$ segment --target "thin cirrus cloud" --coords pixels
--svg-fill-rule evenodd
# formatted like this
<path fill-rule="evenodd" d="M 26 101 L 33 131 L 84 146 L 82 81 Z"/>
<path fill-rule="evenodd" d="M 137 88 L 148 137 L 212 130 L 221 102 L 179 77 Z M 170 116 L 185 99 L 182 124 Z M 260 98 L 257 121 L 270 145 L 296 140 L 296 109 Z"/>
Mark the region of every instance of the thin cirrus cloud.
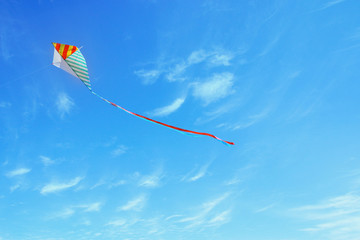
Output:
<path fill-rule="evenodd" d="M 118 208 L 119 211 L 141 211 L 145 205 L 147 199 L 145 195 L 141 195 L 137 197 L 131 200 L 130 200 L 124 205 Z"/>
<path fill-rule="evenodd" d="M 170 104 L 166 106 L 162 107 L 156 109 L 149 113 L 153 116 L 161 117 L 170 115 L 170 114 L 175 112 L 176 111 L 181 107 L 185 100 L 185 98 L 178 98 Z"/>
<path fill-rule="evenodd" d="M 69 114 L 74 105 L 74 104 L 73 100 L 65 93 L 63 92 L 58 94 L 56 102 L 56 105 L 58 112 L 62 119 L 65 115 Z"/>
<path fill-rule="evenodd" d="M 146 70 L 142 69 L 134 72 L 138 77 L 142 78 L 143 81 L 141 82 L 145 85 L 149 85 L 155 83 L 157 79 L 158 79 L 161 74 L 161 71 L 159 70 Z"/>
<path fill-rule="evenodd" d="M 44 195 L 51 193 L 53 193 L 63 191 L 73 187 L 77 185 L 83 178 L 81 177 L 77 177 L 68 182 L 62 183 L 50 183 L 46 185 L 41 189 L 40 193 Z"/>
<path fill-rule="evenodd" d="M 14 177 L 24 175 L 30 172 L 32 170 L 28 168 L 19 168 L 14 170 L 13 170 L 7 173 L 6 176 L 12 178 L 10 177 Z"/>
<path fill-rule="evenodd" d="M 168 61 L 172 64 L 165 63 L 159 64 L 163 66 L 161 68 L 148 70 L 142 69 L 134 72 L 138 77 L 142 79 L 143 84 L 147 85 L 155 83 L 160 76 L 164 74 L 166 80 L 170 82 L 179 82 L 187 80 L 188 76 L 185 75 L 186 71 L 194 65 L 199 64 L 205 63 L 208 67 L 227 66 L 231 66 L 231 61 L 235 56 L 235 54 L 231 52 L 220 50 L 214 50 L 206 51 L 201 49 L 192 52 L 186 59 L 183 59 L 174 64 L 173 61 Z M 168 66 L 168 69 L 165 69 L 163 65 Z"/>
<path fill-rule="evenodd" d="M 55 161 L 50 158 L 46 156 L 41 155 L 40 157 L 39 155 L 39 157 L 41 161 L 44 165 L 45 166 L 49 166 L 55 163 Z"/>
<path fill-rule="evenodd" d="M 206 105 L 216 101 L 229 95 L 233 93 L 234 91 L 232 87 L 234 83 L 234 76 L 233 74 L 228 72 L 223 72 L 225 73 L 215 74 L 210 78 L 204 82 L 197 82 L 193 84 L 193 93 L 194 97 L 198 98 L 203 101 L 204 104 Z"/>
<path fill-rule="evenodd" d="M 194 215 L 190 216 L 186 216 L 176 221 L 179 223 L 184 223 L 189 224 L 185 227 L 191 228 L 199 226 L 210 227 L 216 225 L 220 225 L 225 223 L 229 221 L 230 219 L 231 210 L 229 209 L 219 211 L 223 202 L 231 195 L 228 191 L 217 198 L 203 203 L 199 211 Z"/>
<path fill-rule="evenodd" d="M 209 167 L 210 163 L 204 164 L 201 168 L 192 170 L 191 172 L 182 178 L 182 181 L 193 182 L 198 180 L 202 178 L 206 175 L 208 167 Z"/>
<path fill-rule="evenodd" d="M 348 194 L 341 195 L 327 199 L 316 204 L 301 206 L 293 209 L 289 212 L 296 214 L 296 216 L 308 220 L 309 227 L 301 229 L 302 231 L 309 232 L 313 234 L 319 234 L 327 236 L 327 239 L 339 239 L 350 240 L 358 238 L 360 234 L 360 195 L 353 193 L 346 193 Z"/>

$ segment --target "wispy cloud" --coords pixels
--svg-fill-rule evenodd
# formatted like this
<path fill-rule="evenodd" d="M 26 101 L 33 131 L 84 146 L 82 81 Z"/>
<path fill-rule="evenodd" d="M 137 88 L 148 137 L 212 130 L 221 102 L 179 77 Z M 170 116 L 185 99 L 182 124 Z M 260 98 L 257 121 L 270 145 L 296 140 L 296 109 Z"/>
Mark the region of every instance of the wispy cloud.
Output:
<path fill-rule="evenodd" d="M 72 216 L 73 214 L 74 216 L 75 210 L 71 208 L 66 208 L 61 211 L 53 215 L 51 218 L 68 218 Z"/>
<path fill-rule="evenodd" d="M 50 218 L 67 218 L 72 216 L 81 210 L 83 211 L 81 212 L 98 212 L 101 210 L 102 204 L 101 202 L 93 202 L 95 203 L 86 204 L 74 205 L 65 207 L 64 209 L 52 215 Z M 90 224 L 89 220 L 82 224 L 88 225 Z"/>
<path fill-rule="evenodd" d="M 55 161 L 50 158 L 46 156 L 41 156 L 43 155 L 39 156 L 41 161 L 44 165 L 45 166 L 49 166 L 55 163 Z"/>
<path fill-rule="evenodd" d="M 177 98 L 176 100 L 169 105 L 159 108 L 156 109 L 149 113 L 153 116 L 158 116 L 160 117 L 167 116 L 179 109 L 181 107 L 185 100 L 185 98 Z"/>
<path fill-rule="evenodd" d="M 309 227 L 301 229 L 302 231 L 315 233 L 325 235 L 327 239 L 336 239 L 349 240 L 356 239 L 360 234 L 360 196 L 355 193 L 347 193 L 349 194 L 342 195 L 324 200 L 317 204 L 301 206 L 291 210 L 297 215 L 309 220 Z"/>
<path fill-rule="evenodd" d="M 0 108 L 7 108 L 11 107 L 12 104 L 10 102 L 2 101 L 0 103 Z"/>
<path fill-rule="evenodd" d="M 77 207 L 82 208 L 83 208 L 85 212 L 97 212 L 101 210 L 102 204 L 101 202 L 95 202 L 90 204 L 80 205 Z"/>
<path fill-rule="evenodd" d="M 40 192 L 44 195 L 51 193 L 59 192 L 73 187 L 77 185 L 83 178 L 81 177 L 77 177 L 68 182 L 62 183 L 55 182 L 51 183 L 48 184 L 43 187 Z"/>
<path fill-rule="evenodd" d="M 231 94 L 235 92 L 232 88 L 232 87 L 234 83 L 234 76 L 233 74 L 228 72 L 223 72 L 225 73 L 217 74 L 213 75 L 213 76 L 204 82 L 197 82 L 193 84 L 193 95 L 197 98 L 201 99 L 204 103 L 206 105 L 212 102 L 214 102 Z"/>
<path fill-rule="evenodd" d="M 129 201 L 124 205 L 118 208 L 119 211 L 131 211 L 129 210 L 136 211 L 141 211 L 145 205 L 147 200 L 146 196 L 145 195 L 141 195 Z"/>
<path fill-rule="evenodd" d="M 117 219 L 115 220 L 110 221 L 106 224 L 109 225 L 116 226 L 116 227 L 125 225 L 127 222 L 125 219 Z"/>
<path fill-rule="evenodd" d="M 235 185 L 243 182 L 252 175 L 253 175 L 255 170 L 254 169 L 259 166 L 253 164 L 249 164 L 237 170 L 236 171 L 233 177 L 229 180 L 225 181 L 225 184 L 228 185 Z"/>
<path fill-rule="evenodd" d="M 217 53 L 213 54 L 209 60 L 209 61 L 212 65 L 219 66 L 229 66 L 231 65 L 230 61 L 234 58 L 234 55 L 230 53 Z"/>
<path fill-rule="evenodd" d="M 112 152 L 112 156 L 115 157 L 119 156 L 125 153 L 126 153 L 127 149 L 128 149 L 127 147 L 123 145 L 120 145 L 116 147 Z"/>
<path fill-rule="evenodd" d="M 256 210 L 255 209 L 255 213 L 259 213 L 264 212 L 274 207 L 275 205 L 276 204 L 272 204 L 268 205 L 264 207 L 260 208 Z"/>
<path fill-rule="evenodd" d="M 336 5 L 345 1 L 346 0 L 331 0 L 324 4 L 325 5 L 321 8 L 322 10 Z"/>
<path fill-rule="evenodd" d="M 6 176 L 12 178 L 10 177 L 14 177 L 26 174 L 30 172 L 32 170 L 28 168 L 17 168 L 19 169 L 15 169 L 7 173 Z"/>
<path fill-rule="evenodd" d="M 142 78 L 143 82 L 143 84 L 148 85 L 155 83 L 157 79 L 158 79 L 162 72 L 163 71 L 157 70 L 146 70 L 142 69 L 134 72 L 138 77 Z"/>
<path fill-rule="evenodd" d="M 161 179 L 163 178 L 162 171 L 163 170 L 157 170 L 156 172 L 150 175 L 148 175 L 142 176 L 138 182 L 138 186 L 142 187 L 151 188 L 155 188 L 160 186 L 161 184 Z"/>
<path fill-rule="evenodd" d="M 65 93 L 63 92 L 58 94 L 56 102 L 57 109 L 62 119 L 66 114 L 69 114 L 74 105 L 74 104 L 73 100 Z"/>
<path fill-rule="evenodd" d="M 138 77 L 142 78 L 144 84 L 146 85 L 154 83 L 159 77 L 163 74 L 166 80 L 170 82 L 179 82 L 187 80 L 190 77 L 185 73 L 195 65 L 200 64 L 205 64 L 206 67 L 230 66 L 233 59 L 236 55 L 243 52 L 234 53 L 232 52 L 219 49 L 213 50 L 207 50 L 202 49 L 191 52 L 187 58 L 175 61 L 162 62 L 160 68 L 148 70 L 142 69 L 134 72 Z"/>
<path fill-rule="evenodd" d="M 183 181 L 193 182 L 198 180 L 206 175 L 208 167 L 209 167 L 211 163 L 208 163 L 202 166 L 203 167 L 193 169 L 192 171 L 182 178 L 182 182 Z"/>
<path fill-rule="evenodd" d="M 187 227 L 195 227 L 201 225 L 201 226 L 205 226 L 220 225 L 230 220 L 229 219 L 229 218 L 231 211 L 230 209 L 223 210 L 219 212 L 214 210 L 230 196 L 229 192 L 224 193 L 224 194 L 217 198 L 206 202 L 202 204 L 198 213 L 189 217 L 184 217 L 179 219 L 177 222 L 182 223 L 188 223 Z"/>
<path fill-rule="evenodd" d="M 258 113 L 248 116 L 246 121 L 242 121 L 232 125 L 230 128 L 233 130 L 245 129 L 259 122 L 264 119 L 269 115 L 273 108 L 272 106 L 268 106 L 266 107 Z"/>

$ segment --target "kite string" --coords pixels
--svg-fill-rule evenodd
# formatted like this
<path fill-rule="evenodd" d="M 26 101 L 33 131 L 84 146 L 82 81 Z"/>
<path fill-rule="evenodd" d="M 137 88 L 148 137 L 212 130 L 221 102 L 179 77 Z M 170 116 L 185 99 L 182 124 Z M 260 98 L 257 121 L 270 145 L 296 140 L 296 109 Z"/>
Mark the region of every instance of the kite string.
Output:
<path fill-rule="evenodd" d="M 10 84 L 11 83 L 13 83 L 26 77 L 30 76 L 43 70 L 47 68 L 53 64 L 48 64 L 48 65 L 41 67 L 29 73 L 24 74 L 13 79 L 1 85 L 0 86 L 0 87 L 4 87 Z"/>
<path fill-rule="evenodd" d="M 130 114 L 153 123 L 159 124 L 172 129 L 176 131 L 187 135 L 196 136 L 208 136 L 213 138 L 221 142 L 227 146 L 231 145 L 235 145 L 234 144 L 233 142 L 226 141 L 219 138 L 212 134 L 201 132 L 197 132 L 185 129 L 180 128 L 170 125 L 157 121 L 141 115 L 139 114 L 134 113 L 110 101 L 104 98 L 98 94 L 93 91 L 89 88 L 89 89 L 93 94 L 101 99 L 106 102 Z"/>

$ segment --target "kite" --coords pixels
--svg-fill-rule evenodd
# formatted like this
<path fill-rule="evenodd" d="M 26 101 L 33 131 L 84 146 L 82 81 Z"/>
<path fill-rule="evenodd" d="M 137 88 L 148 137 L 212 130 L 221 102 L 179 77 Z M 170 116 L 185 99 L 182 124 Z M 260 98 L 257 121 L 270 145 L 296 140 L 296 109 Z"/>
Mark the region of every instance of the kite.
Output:
<path fill-rule="evenodd" d="M 213 138 L 227 145 L 234 145 L 233 142 L 226 141 L 219 138 L 212 134 L 202 132 L 198 132 L 184 129 L 163 123 L 149 118 L 132 112 L 104 98 L 92 90 L 88 73 L 87 65 L 85 59 L 80 51 L 78 47 L 70 45 L 57 43 L 53 43 L 54 47 L 53 65 L 64 70 L 82 81 L 89 90 L 93 94 L 99 98 L 115 107 L 120 109 L 130 114 L 145 120 L 164 126 L 182 133 L 196 136 L 208 136 Z"/>

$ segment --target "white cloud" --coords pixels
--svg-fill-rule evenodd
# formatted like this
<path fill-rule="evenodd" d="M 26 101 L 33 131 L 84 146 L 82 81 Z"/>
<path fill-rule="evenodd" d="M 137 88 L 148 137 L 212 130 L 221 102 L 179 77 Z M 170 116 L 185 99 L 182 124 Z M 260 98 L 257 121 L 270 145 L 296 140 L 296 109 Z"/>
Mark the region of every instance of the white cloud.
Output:
<path fill-rule="evenodd" d="M 230 220 L 229 216 L 231 212 L 230 210 L 226 210 L 218 214 L 211 219 L 210 219 L 208 223 L 211 225 L 221 225 L 229 221 Z"/>
<path fill-rule="evenodd" d="M 57 192 L 66 190 L 67 189 L 71 188 L 77 185 L 83 178 L 81 177 L 77 177 L 66 183 L 50 183 L 46 185 L 42 188 L 40 192 L 45 195 L 45 194 Z"/>
<path fill-rule="evenodd" d="M 177 222 L 182 223 L 186 223 L 190 224 L 186 227 L 190 227 L 190 228 L 201 225 L 202 226 L 208 226 L 220 225 L 224 223 L 228 222 L 230 213 L 231 212 L 229 209 L 225 210 L 222 210 L 219 214 L 214 208 L 218 208 L 220 204 L 224 202 L 230 195 L 230 194 L 231 193 L 227 192 L 215 199 L 203 203 L 200 209 L 197 214 L 189 217 L 185 217 L 178 220 Z"/>
<path fill-rule="evenodd" d="M 118 220 L 114 220 L 107 223 L 109 224 L 106 225 L 118 226 L 122 226 L 126 224 L 128 222 L 124 219 L 116 219 Z"/>
<path fill-rule="evenodd" d="M 138 184 L 138 186 L 150 188 L 154 188 L 160 186 L 160 182 L 161 178 L 159 175 L 148 175 L 141 178 Z"/>
<path fill-rule="evenodd" d="M 0 104 L 0 108 L 6 108 L 11 107 L 12 104 L 9 102 L 1 101 Z"/>
<path fill-rule="evenodd" d="M 234 81 L 234 76 L 233 74 L 228 72 L 223 72 L 225 73 L 217 74 L 213 75 L 211 78 L 204 82 L 198 82 L 194 83 L 193 88 L 193 95 L 198 98 L 202 100 L 206 105 L 212 102 L 216 101 L 229 95 L 234 92 L 232 88 Z"/>
<path fill-rule="evenodd" d="M 329 1 L 320 9 L 325 9 L 331 7 L 340 3 L 344 2 L 346 0 L 331 0 L 333 1 Z"/>
<path fill-rule="evenodd" d="M 19 168 L 14 170 L 13 170 L 7 173 L 6 176 L 9 177 L 13 177 L 23 175 L 28 173 L 32 170 L 28 168 Z"/>
<path fill-rule="evenodd" d="M 146 70 L 142 69 L 142 70 L 135 71 L 135 74 L 139 77 L 143 79 L 143 84 L 148 85 L 155 83 L 156 81 L 159 77 L 161 75 L 161 71 L 159 70 Z"/>
<path fill-rule="evenodd" d="M 264 212 L 274 207 L 275 205 L 276 204 L 272 204 L 268 205 L 264 207 L 260 208 L 256 210 L 255 209 L 255 213 L 259 213 Z"/>
<path fill-rule="evenodd" d="M 67 114 L 69 114 L 71 110 L 74 105 L 74 103 L 73 101 L 66 93 L 62 92 L 63 93 L 59 93 L 56 101 L 56 105 L 59 113 L 62 118 Z"/>
<path fill-rule="evenodd" d="M 142 176 L 138 182 L 138 186 L 142 187 L 151 188 L 155 188 L 160 186 L 161 182 L 160 182 L 163 176 L 162 175 L 162 171 L 163 170 L 159 169 L 158 170 L 153 173 L 154 174 Z"/>
<path fill-rule="evenodd" d="M 183 176 L 182 181 L 185 181 L 192 182 L 196 181 L 205 176 L 205 175 L 210 164 L 211 163 L 207 163 L 196 171 L 196 169 L 193 170 L 188 174 L 184 177 Z"/>
<path fill-rule="evenodd" d="M 20 188 L 20 184 L 17 184 L 10 187 L 10 192 L 12 192 Z"/>
<path fill-rule="evenodd" d="M 239 122 L 235 124 L 234 124 L 229 128 L 232 128 L 232 130 L 236 130 L 243 129 L 247 128 L 259 122 L 267 117 L 273 109 L 273 107 L 271 106 L 267 106 L 269 107 L 264 108 L 261 112 L 248 116 L 248 120 L 243 122 Z"/>
<path fill-rule="evenodd" d="M 118 208 L 118 210 L 125 211 L 131 211 L 129 210 L 136 211 L 141 211 L 142 209 L 145 205 L 147 198 L 146 199 L 145 195 L 141 195 L 129 201 L 124 205 Z"/>
<path fill-rule="evenodd" d="M 230 66 L 230 61 L 235 57 L 231 54 L 221 53 L 215 53 L 210 59 L 210 63 L 216 66 L 222 65 L 225 66 Z"/>
<path fill-rule="evenodd" d="M 95 202 L 95 203 L 83 205 L 80 205 L 79 207 L 84 209 L 85 212 L 96 212 L 100 211 L 102 204 L 101 202 Z"/>
<path fill-rule="evenodd" d="M 42 156 L 39 156 L 41 160 L 44 165 L 45 166 L 49 166 L 55 163 L 55 161 L 48 157 L 44 156 L 40 155 Z"/>
<path fill-rule="evenodd" d="M 324 200 L 317 204 L 303 206 L 292 209 L 292 210 L 296 215 L 306 219 L 309 221 L 309 227 L 300 230 L 307 232 L 312 232 L 312 234 L 317 234 L 325 236 L 326 239 L 335 239 L 348 240 L 357 239 L 360 234 L 360 196 L 354 193 L 347 193 L 349 194 L 342 195 Z"/>
<path fill-rule="evenodd" d="M 195 51 L 191 53 L 187 60 L 188 65 L 190 65 L 200 63 L 204 61 L 209 55 L 209 53 L 207 53 L 203 50 L 197 50 L 199 51 Z"/>
<path fill-rule="evenodd" d="M 189 66 L 189 64 L 185 63 L 178 63 L 180 64 L 176 64 L 174 68 L 172 68 L 166 76 L 169 82 L 182 81 L 186 80 L 186 77 L 183 76 L 183 74 Z"/>
<path fill-rule="evenodd" d="M 112 151 L 112 155 L 115 157 L 122 155 L 122 154 L 126 153 L 127 147 L 123 145 L 118 145 L 120 146 L 116 146 L 118 147 Z"/>
<path fill-rule="evenodd" d="M 150 113 L 153 116 L 157 116 L 161 117 L 166 116 L 174 112 L 179 109 L 184 102 L 185 100 L 185 98 L 177 98 L 174 102 L 169 105 L 159 108 L 158 108 L 154 110 Z"/>
<path fill-rule="evenodd" d="M 58 213 L 53 217 L 55 218 L 67 218 L 72 216 L 75 212 L 72 208 L 67 208 L 62 211 Z"/>

